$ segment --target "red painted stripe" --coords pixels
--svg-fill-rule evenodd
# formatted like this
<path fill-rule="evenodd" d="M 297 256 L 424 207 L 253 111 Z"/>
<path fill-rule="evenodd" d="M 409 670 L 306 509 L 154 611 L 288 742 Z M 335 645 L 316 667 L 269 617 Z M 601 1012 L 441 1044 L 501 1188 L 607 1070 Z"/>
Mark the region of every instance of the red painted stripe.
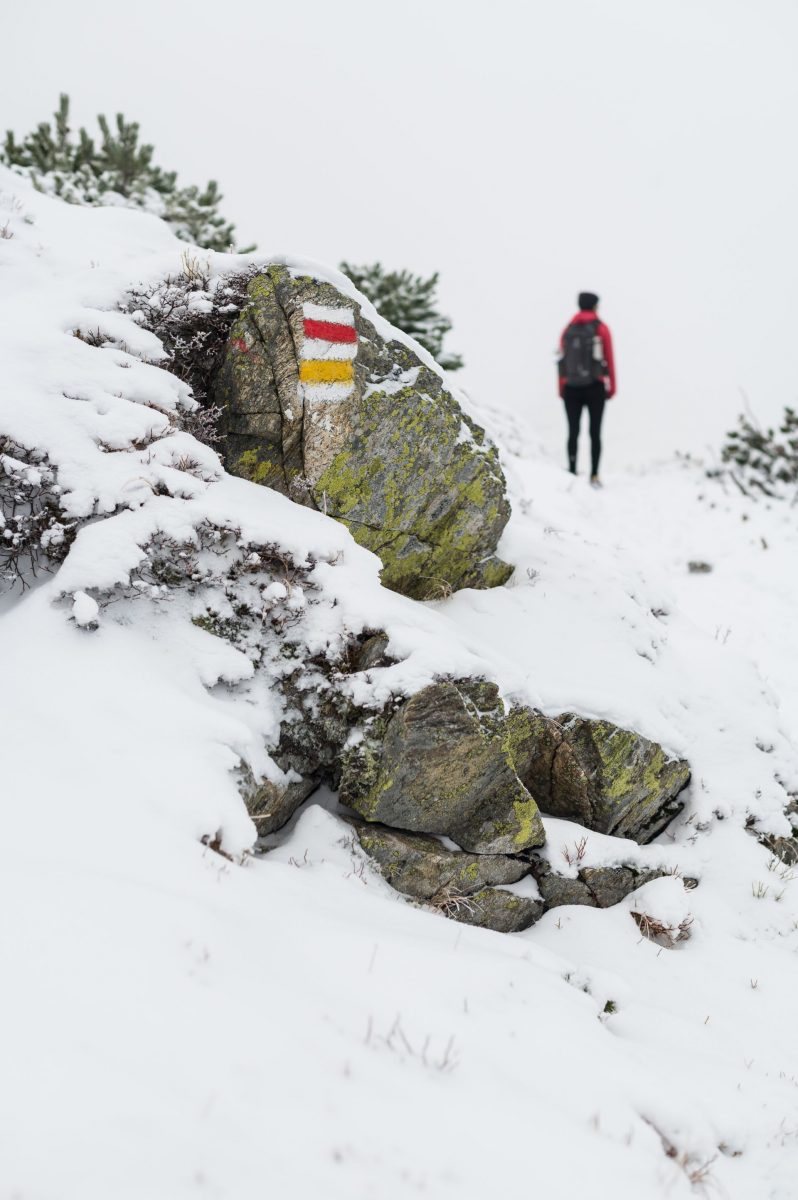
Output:
<path fill-rule="evenodd" d="M 357 339 L 357 332 L 353 326 L 308 318 L 304 319 L 304 335 L 309 338 L 315 338 L 334 343 L 355 343 Z"/>

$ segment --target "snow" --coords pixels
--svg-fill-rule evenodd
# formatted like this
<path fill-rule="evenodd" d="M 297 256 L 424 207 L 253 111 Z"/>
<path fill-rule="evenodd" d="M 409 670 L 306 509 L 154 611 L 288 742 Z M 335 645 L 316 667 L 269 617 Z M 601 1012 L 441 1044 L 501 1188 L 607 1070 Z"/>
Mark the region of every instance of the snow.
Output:
<path fill-rule="evenodd" d="M 377 561 L 334 522 L 263 488 L 223 475 L 214 454 L 168 422 L 191 402 L 184 386 L 153 364 L 152 338 L 115 307 L 125 288 L 176 270 L 183 249 L 155 218 L 126 210 L 66 207 L 2 173 L 0 198 L 14 237 L 0 241 L 0 429 L 20 447 L 47 449 L 71 516 L 88 518 L 59 571 L 5 604 L 0 622 L 4 764 L 0 948 L 5 969 L 0 1037 L 0 1195 L 48 1200 L 316 1197 L 394 1200 L 412 1195 L 475 1197 L 537 1191 L 551 1199 L 723 1196 L 736 1200 L 793 1200 L 798 1162 L 798 1052 L 791 1034 L 798 981 L 798 896 L 792 876 L 756 841 L 755 829 L 786 833 L 785 793 L 798 787 L 798 632 L 793 613 L 798 526 L 786 505 L 750 504 L 687 460 L 608 477 L 600 494 L 539 453 L 533 431 L 469 402 L 501 445 L 514 511 L 499 552 L 517 566 L 509 586 L 421 605 L 381 589 Z M 565 856 L 585 837 L 583 865 L 629 862 L 671 870 L 612 909 L 558 908 L 523 935 L 507 936 L 457 925 L 400 899 L 366 864 L 330 793 L 318 793 L 264 856 L 249 855 L 255 831 L 236 790 L 236 765 L 275 778 L 267 750 L 283 714 L 267 675 L 246 654 L 191 623 L 192 604 L 149 583 L 111 604 L 113 589 L 135 581 L 149 539 L 162 534 L 190 544 L 203 524 L 234 532 L 247 556 L 274 542 L 307 570 L 326 602 L 311 604 L 305 584 L 268 583 L 263 605 L 296 604 L 306 645 L 321 653 L 354 630 L 385 627 L 397 663 L 358 683 L 364 701 L 412 691 L 437 673 L 485 673 L 511 697 L 555 713 L 577 711 L 629 725 L 689 758 L 695 769 L 684 812 L 652 846 L 640 847 L 547 818 L 548 856 L 562 873 L 574 873 Z M 632 913 L 691 934 L 671 947 L 644 938 Z M 101 328 L 116 347 L 99 349 L 72 335 Z M 690 574 L 690 559 L 710 561 L 711 574 Z M 210 255 L 214 271 L 246 261 Z"/>
<path fill-rule="evenodd" d="M 77 625 L 83 628 L 90 627 L 98 622 L 99 606 L 95 600 L 84 591 L 79 590 L 74 593 L 72 615 Z"/>

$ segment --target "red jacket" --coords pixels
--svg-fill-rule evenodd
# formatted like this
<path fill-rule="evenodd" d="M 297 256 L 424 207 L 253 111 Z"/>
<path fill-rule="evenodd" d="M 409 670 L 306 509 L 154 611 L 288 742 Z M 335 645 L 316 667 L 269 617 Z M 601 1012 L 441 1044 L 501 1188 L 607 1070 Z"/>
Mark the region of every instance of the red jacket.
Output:
<path fill-rule="evenodd" d="M 603 357 L 606 363 L 607 370 L 604 381 L 607 392 L 607 398 L 611 398 L 616 392 L 616 379 L 613 349 L 611 334 L 608 326 L 599 319 L 595 311 L 579 311 L 568 325 L 579 324 L 598 320 L 597 334 L 601 338 L 603 347 Z M 562 397 L 565 381 L 562 372 L 562 361 L 560 365 L 559 390 Z M 560 338 L 560 350 L 564 352 L 564 339 L 567 326 Z"/>

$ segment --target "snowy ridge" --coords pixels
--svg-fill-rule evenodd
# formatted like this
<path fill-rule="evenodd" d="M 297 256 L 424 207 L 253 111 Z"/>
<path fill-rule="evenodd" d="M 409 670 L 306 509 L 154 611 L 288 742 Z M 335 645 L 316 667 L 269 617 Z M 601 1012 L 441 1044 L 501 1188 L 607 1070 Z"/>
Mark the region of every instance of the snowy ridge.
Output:
<path fill-rule="evenodd" d="M 549 1198 L 793 1200 L 798 1162 L 798 1054 L 789 1036 L 798 981 L 798 886 L 753 833 L 788 833 L 786 793 L 798 790 L 794 514 L 775 505 L 752 507 L 687 463 L 618 478 L 599 496 L 538 455 L 524 426 L 471 408 L 503 445 L 514 511 L 499 553 L 517 566 L 509 586 L 421 605 L 381 589 L 376 558 L 355 544 L 344 527 L 263 488 L 225 476 L 215 455 L 178 427 L 192 402 L 184 386 L 155 365 L 159 347 L 116 304 L 129 287 L 178 271 L 184 249 L 155 218 L 125 210 L 66 207 L 2 172 L 0 205 L 13 236 L 0 242 L 0 432 L 24 449 L 46 452 L 80 532 L 58 572 L 2 605 L 5 866 L 0 951 L 7 968 L 0 1030 L 2 1183 L 5 1194 L 56 1200 L 176 1200 L 197 1196 L 403 1200 L 416 1193 L 460 1199 L 539 1188 Z M 265 776 L 282 714 L 267 674 L 240 650 L 192 623 L 194 601 L 135 586 L 146 544 L 158 535 L 189 544 L 202 527 L 228 531 L 246 547 L 276 543 L 306 568 L 326 602 L 303 607 L 304 645 L 322 654 L 363 628 L 385 627 L 397 662 L 362 685 L 373 699 L 416 689 L 436 673 L 485 673 L 509 696 L 557 713 L 571 709 L 630 725 L 690 759 L 694 772 L 685 810 L 656 844 L 638 849 L 588 832 L 585 863 L 625 861 L 672 868 L 613 909 L 561 908 L 513 938 L 456 925 L 399 899 L 366 865 L 328 794 L 315 797 L 265 857 L 241 857 L 255 838 L 233 774 L 241 758 Z M 689 926 L 692 937 L 670 951 L 642 938 L 630 911 Z M 563 873 L 584 829 L 548 820 L 548 855 Z M 336 271 L 280 260 L 334 282 L 384 332 L 381 320 Z M 233 863 L 201 843 L 220 832 Z M 709 559 L 713 573 L 690 576 L 688 559 Z M 252 260 L 210 255 L 218 272 Z M 99 347 L 80 340 L 99 328 L 115 345 Z"/>

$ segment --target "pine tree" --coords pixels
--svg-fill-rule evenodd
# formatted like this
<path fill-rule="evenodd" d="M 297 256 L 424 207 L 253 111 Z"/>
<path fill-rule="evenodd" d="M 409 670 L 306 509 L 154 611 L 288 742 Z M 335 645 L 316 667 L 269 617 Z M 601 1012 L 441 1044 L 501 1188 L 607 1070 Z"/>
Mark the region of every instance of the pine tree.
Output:
<path fill-rule="evenodd" d="M 455 370 L 463 367 L 463 358 L 458 354 L 448 354 L 443 351 L 443 340 L 452 327 L 451 321 L 437 310 L 435 295 L 439 279 L 438 272 L 425 279 L 406 270 L 386 272 L 380 263 L 357 266 L 342 262 L 339 268 L 373 304 L 384 318 L 420 343 L 444 369 Z"/>
<path fill-rule="evenodd" d="M 101 137 L 98 145 L 83 127 L 74 138 L 69 123 L 69 97 L 63 93 L 52 122 L 43 122 L 19 144 L 12 131 L 7 132 L 0 159 L 6 165 L 31 178 L 37 189 L 75 204 L 96 205 L 122 203 L 129 207 L 138 207 L 162 217 L 179 238 L 211 250 L 228 251 L 234 246 L 234 226 L 223 218 L 218 210 L 222 196 L 215 181 L 210 181 L 202 191 L 196 186 L 178 187 L 176 172 L 168 172 L 153 163 L 154 146 L 139 141 L 140 126 L 117 113 L 114 128 L 103 114 L 97 117 Z"/>
<path fill-rule="evenodd" d="M 792 495 L 798 482 L 798 411 L 786 406 L 779 430 L 759 428 L 752 418 L 740 415 L 737 429 L 730 432 L 722 449 L 722 461 L 728 465 L 729 472 L 743 491 L 755 490 L 771 497 L 781 494 L 786 490 Z"/>

